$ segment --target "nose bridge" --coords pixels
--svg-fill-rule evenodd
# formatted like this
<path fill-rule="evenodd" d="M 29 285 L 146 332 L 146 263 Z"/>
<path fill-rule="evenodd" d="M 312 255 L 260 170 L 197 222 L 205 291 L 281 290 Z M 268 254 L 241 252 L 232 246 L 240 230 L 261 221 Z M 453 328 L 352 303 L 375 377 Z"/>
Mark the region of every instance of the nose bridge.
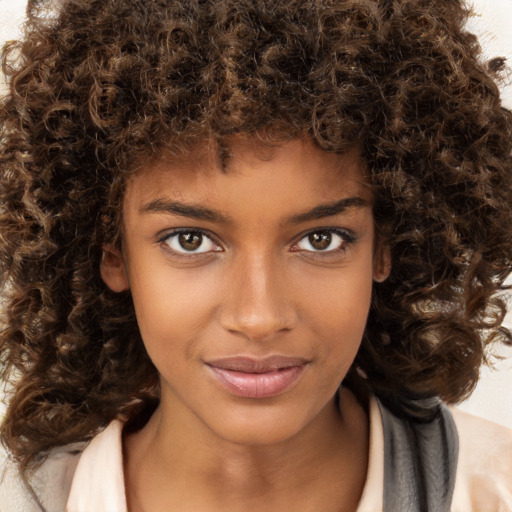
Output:
<path fill-rule="evenodd" d="M 239 258 L 233 268 L 232 278 L 222 312 L 221 321 L 225 329 L 244 335 L 248 339 L 257 341 L 269 339 L 281 331 L 291 330 L 295 321 L 295 312 L 289 297 L 284 270 L 278 259 L 271 254 L 264 254 L 258 253 Z"/>

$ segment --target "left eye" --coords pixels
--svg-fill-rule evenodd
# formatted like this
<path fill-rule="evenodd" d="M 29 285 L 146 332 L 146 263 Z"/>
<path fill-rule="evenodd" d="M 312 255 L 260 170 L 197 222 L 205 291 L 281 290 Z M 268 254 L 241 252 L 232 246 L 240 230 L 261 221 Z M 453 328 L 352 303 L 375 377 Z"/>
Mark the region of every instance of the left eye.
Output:
<path fill-rule="evenodd" d="M 213 241 L 213 240 L 200 231 L 181 231 L 170 235 L 165 238 L 164 243 L 173 251 L 177 253 L 188 254 L 186 253 L 200 254 L 219 250 L 218 246 Z"/>
<path fill-rule="evenodd" d="M 330 252 L 343 249 L 350 241 L 348 235 L 342 236 L 341 234 L 327 230 L 319 231 L 312 232 L 303 237 L 297 244 L 296 247 L 300 250 L 319 252 Z"/>

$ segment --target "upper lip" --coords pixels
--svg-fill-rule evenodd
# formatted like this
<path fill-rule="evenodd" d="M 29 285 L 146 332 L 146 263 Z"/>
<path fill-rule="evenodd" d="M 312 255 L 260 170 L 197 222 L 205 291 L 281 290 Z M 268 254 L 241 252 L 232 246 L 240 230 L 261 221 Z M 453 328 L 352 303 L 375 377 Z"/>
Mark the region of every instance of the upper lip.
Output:
<path fill-rule="evenodd" d="M 239 356 L 222 358 L 206 361 L 207 365 L 212 367 L 230 371 L 235 371 L 247 373 L 265 373 L 288 368 L 302 366 L 310 362 L 304 358 L 275 355 L 263 358 L 241 357 Z"/>

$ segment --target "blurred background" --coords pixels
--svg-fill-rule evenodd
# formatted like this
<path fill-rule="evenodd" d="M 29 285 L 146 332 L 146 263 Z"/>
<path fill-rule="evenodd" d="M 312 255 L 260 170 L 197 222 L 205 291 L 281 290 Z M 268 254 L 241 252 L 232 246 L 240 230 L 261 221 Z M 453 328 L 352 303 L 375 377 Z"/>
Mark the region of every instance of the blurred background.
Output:
<path fill-rule="evenodd" d="M 471 0 L 473 14 L 468 23 L 468 29 L 479 37 L 483 52 L 482 59 L 487 60 L 496 57 L 505 57 L 510 68 L 504 75 L 501 85 L 503 104 L 512 110 L 512 32 L 510 22 L 512 18 L 512 0 Z M 496 357 L 492 368 L 484 367 L 481 372 L 480 382 L 471 397 L 458 406 L 470 412 L 508 426 L 512 429 L 512 347 L 498 347 L 492 354 Z M 26 0 L 0 0 L 0 47 L 6 41 L 18 38 L 21 33 L 21 29 L 24 19 Z M 4 78 L 0 72 L 0 94 L 5 93 L 7 85 Z M 505 325 L 512 329 L 512 312 L 509 312 L 505 321 Z M 0 403 L 0 419 L 3 405 Z"/>

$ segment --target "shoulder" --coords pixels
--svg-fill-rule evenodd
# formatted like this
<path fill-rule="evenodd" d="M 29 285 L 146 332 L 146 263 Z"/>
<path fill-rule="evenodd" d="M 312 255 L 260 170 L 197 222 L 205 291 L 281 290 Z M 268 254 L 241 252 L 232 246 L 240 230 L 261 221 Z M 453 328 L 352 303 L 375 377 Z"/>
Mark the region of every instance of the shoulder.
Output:
<path fill-rule="evenodd" d="M 102 511 L 106 510 L 123 512 L 127 510 L 125 494 L 123 464 L 122 434 L 124 423 L 118 420 L 113 420 L 103 431 L 93 438 L 81 456 L 74 475 L 67 504 L 68 511 Z"/>
<path fill-rule="evenodd" d="M 469 510 L 489 511 L 512 511 L 512 430 L 503 426 L 454 408 L 450 408 L 457 428 L 459 440 L 459 452 L 457 472 L 453 501 L 453 512 L 465 512 Z"/>
<path fill-rule="evenodd" d="M 122 449 L 122 437 L 123 423 L 115 420 L 89 442 L 75 443 L 53 449 L 43 463 L 35 469 L 22 474 L 12 457 L 0 446 L 0 512 L 22 511 L 27 512 L 63 512 L 67 510 L 111 510 L 114 497 L 121 505 L 119 510 L 123 510 L 124 491 Z"/>
<path fill-rule="evenodd" d="M 51 451 L 46 460 L 37 468 L 22 474 L 14 460 L 4 448 L 0 446 L 0 512 L 22 511 L 27 512 L 40 512 L 44 510 L 55 512 L 64 512 L 75 469 L 86 443 L 76 443 L 71 445 L 57 448 Z"/>

